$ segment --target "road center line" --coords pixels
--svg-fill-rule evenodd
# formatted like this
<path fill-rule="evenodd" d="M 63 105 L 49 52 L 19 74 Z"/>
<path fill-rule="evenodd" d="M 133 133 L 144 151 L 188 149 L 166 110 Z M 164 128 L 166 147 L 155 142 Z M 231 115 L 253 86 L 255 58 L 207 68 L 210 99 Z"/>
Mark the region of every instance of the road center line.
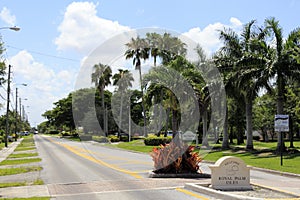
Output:
<path fill-rule="evenodd" d="M 66 144 L 60 143 L 62 142 L 57 142 L 51 139 L 48 140 L 59 145 L 65 148 L 75 154 L 93 162 L 117 171 L 130 175 L 138 179 L 142 179 L 143 177 L 138 173 L 144 173 L 149 171 L 131 171 L 124 169 L 121 168 L 110 164 L 101 160 L 95 158 L 95 157 L 88 155 L 85 154 L 80 152 L 80 150 L 76 150 L 79 148 L 77 146 L 76 148 Z"/>

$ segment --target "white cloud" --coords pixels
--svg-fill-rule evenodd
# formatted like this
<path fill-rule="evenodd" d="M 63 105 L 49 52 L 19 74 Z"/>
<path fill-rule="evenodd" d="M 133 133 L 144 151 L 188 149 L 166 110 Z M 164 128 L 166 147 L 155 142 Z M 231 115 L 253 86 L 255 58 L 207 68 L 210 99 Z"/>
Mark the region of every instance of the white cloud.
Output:
<path fill-rule="evenodd" d="M 230 19 L 231 24 L 235 27 L 241 27 L 243 25 L 241 21 L 239 19 L 232 17 Z"/>
<path fill-rule="evenodd" d="M 119 33 L 130 30 L 128 27 L 120 25 L 117 21 L 113 21 L 101 18 L 97 16 L 97 5 L 91 2 L 73 2 L 66 9 L 62 23 L 58 27 L 60 34 L 54 41 L 57 46 L 58 50 L 74 50 L 77 52 L 85 55 L 91 51 L 104 41 Z"/>
<path fill-rule="evenodd" d="M 193 40 L 197 43 L 199 43 L 206 52 L 209 56 L 210 55 L 221 46 L 221 42 L 219 39 L 219 35 L 218 31 L 224 29 L 224 27 L 229 27 L 235 30 L 239 30 L 242 26 L 242 22 L 236 18 L 231 17 L 230 22 L 232 24 L 226 25 L 218 22 L 213 24 L 210 24 L 207 26 L 202 30 L 198 27 L 193 28 L 191 29 L 187 32 L 183 33 L 183 35 Z"/>
<path fill-rule="evenodd" d="M 1 20 L 8 24 L 8 25 L 13 26 L 16 24 L 16 18 L 15 16 L 11 14 L 9 9 L 5 7 L 3 7 L 0 13 L 0 16 Z"/>
<path fill-rule="evenodd" d="M 63 70 L 57 72 L 52 69 L 44 64 L 37 61 L 34 58 L 31 54 L 24 50 L 9 59 L 9 63 L 14 67 L 12 69 L 14 77 L 14 81 L 20 84 L 25 82 L 27 85 L 26 87 L 20 86 L 12 86 L 19 88 L 19 94 L 22 98 L 26 98 L 28 99 L 24 104 L 30 107 L 26 110 L 30 112 L 29 118 L 30 117 L 34 120 L 30 122 L 35 122 L 39 123 L 44 120 L 41 115 L 47 110 L 52 109 L 53 103 L 66 96 L 73 88 L 75 76 L 75 72 L 71 71 Z"/>

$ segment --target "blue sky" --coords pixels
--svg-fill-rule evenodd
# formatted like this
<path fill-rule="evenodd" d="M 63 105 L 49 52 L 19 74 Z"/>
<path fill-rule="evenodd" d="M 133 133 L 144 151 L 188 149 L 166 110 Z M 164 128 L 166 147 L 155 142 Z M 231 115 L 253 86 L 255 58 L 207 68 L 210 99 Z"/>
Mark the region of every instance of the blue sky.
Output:
<path fill-rule="evenodd" d="M 43 1 L 29 0 L 24 1 L 10 0 L 0 0 L 0 27 L 17 26 L 22 29 L 18 32 L 2 29 L 0 33 L 6 49 L 4 56 L 5 61 L 13 65 L 13 90 L 18 87 L 21 98 L 28 99 L 24 104 L 31 124 L 35 125 L 45 120 L 41 116 L 46 110 L 51 109 L 54 102 L 64 97 L 73 90 L 75 81 L 83 59 L 99 45 L 117 33 L 128 30 L 149 27 L 157 27 L 182 33 L 200 43 L 208 53 L 212 53 L 215 49 L 221 45 L 217 38 L 216 30 L 224 26 L 239 30 L 243 24 L 255 18 L 260 26 L 266 18 L 272 16 L 279 20 L 285 35 L 295 28 L 299 26 L 300 12 L 300 0 L 254 0 L 250 1 L 226 0 L 188 0 L 184 1 L 174 0 L 154 0 L 150 1 L 136 0 L 126 0 L 79 1 L 77 2 L 66 0 Z M 27 87 L 15 85 L 21 83 L 28 83 Z M 3 95 L 3 87 L 0 91 Z"/>

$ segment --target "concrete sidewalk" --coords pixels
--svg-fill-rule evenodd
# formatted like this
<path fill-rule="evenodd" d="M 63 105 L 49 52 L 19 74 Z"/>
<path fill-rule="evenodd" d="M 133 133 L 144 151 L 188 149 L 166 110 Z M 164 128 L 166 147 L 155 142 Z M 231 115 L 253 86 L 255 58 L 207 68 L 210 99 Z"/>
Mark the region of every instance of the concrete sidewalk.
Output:
<path fill-rule="evenodd" d="M 0 162 L 1 162 L 7 158 L 15 149 L 21 142 L 24 139 L 22 138 L 20 139 L 19 139 L 16 141 L 9 144 L 8 147 L 4 147 L 4 148 L 0 150 Z"/>

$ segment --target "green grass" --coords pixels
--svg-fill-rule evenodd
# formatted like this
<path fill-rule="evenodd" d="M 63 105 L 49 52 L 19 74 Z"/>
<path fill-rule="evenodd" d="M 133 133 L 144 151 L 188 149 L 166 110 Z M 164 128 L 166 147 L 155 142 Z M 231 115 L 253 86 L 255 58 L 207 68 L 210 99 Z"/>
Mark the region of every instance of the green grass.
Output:
<path fill-rule="evenodd" d="M 18 146 L 14 151 L 17 151 L 15 152 L 20 151 L 25 151 L 30 150 L 34 150 L 37 148 L 35 146 L 21 147 Z"/>
<path fill-rule="evenodd" d="M 24 182 L 26 181 L 20 182 L 12 182 L 4 183 L 0 183 L 0 188 L 15 187 L 26 186 L 39 185 L 43 185 L 44 183 L 41 179 L 37 179 L 32 182 Z"/>
<path fill-rule="evenodd" d="M 38 156 L 38 153 L 20 153 L 16 154 L 11 154 L 7 157 L 10 158 L 18 158 L 33 157 Z"/>
<path fill-rule="evenodd" d="M 153 148 L 153 146 L 147 146 L 145 145 L 143 140 L 133 140 L 135 141 L 127 142 L 122 142 L 118 144 L 107 144 L 107 145 L 120 148 L 128 150 L 140 152 L 147 153 L 151 152 Z"/>
<path fill-rule="evenodd" d="M 50 200 L 50 197 L 31 197 L 29 198 L 0 198 L 0 200 Z"/>
<path fill-rule="evenodd" d="M 0 183 L 0 188 L 14 187 L 25 186 L 27 185 L 26 182 L 12 182 L 10 183 Z"/>
<path fill-rule="evenodd" d="M 42 167 L 36 166 L 29 166 L 31 167 L 26 167 L 10 168 L 6 168 L 0 169 L 0 176 L 12 175 L 17 174 L 30 172 L 34 171 L 38 171 L 42 170 Z"/>
<path fill-rule="evenodd" d="M 0 163 L 0 165 L 15 165 L 24 164 L 36 162 L 40 162 L 41 160 L 41 158 L 30 158 L 26 159 L 22 159 L 10 160 L 5 160 Z"/>
<path fill-rule="evenodd" d="M 228 150 L 226 151 L 213 151 L 208 153 L 204 158 L 204 160 L 213 161 L 215 161 L 224 156 L 235 156 L 241 158 L 248 165 L 257 167 L 270 169 L 280 171 L 293 173 L 300 174 L 300 168 L 297 166 L 300 166 L 300 153 L 292 154 L 283 156 L 283 166 L 280 165 L 280 156 L 273 153 L 273 151 L 259 151 L 249 152 L 241 150 L 242 151 Z"/>

